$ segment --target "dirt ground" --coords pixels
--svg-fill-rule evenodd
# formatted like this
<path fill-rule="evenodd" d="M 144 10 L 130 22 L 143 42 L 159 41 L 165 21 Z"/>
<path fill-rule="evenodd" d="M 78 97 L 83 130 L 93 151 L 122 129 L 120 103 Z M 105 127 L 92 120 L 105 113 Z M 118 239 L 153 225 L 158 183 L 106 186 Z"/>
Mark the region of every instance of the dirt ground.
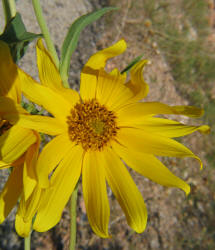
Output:
<path fill-rule="evenodd" d="M 78 226 L 77 241 L 77 249 L 94 250 L 140 250 L 160 250 L 164 249 L 173 250 L 189 249 L 202 250 L 215 249 L 215 212 L 214 191 L 215 169 L 208 166 L 205 148 L 207 137 L 196 133 L 180 140 L 201 158 L 205 167 L 201 172 L 197 161 L 189 159 L 164 158 L 160 159 L 177 175 L 189 183 L 192 189 L 190 194 L 187 198 L 182 191 L 173 188 L 169 189 L 162 187 L 137 174 L 132 171 L 132 175 L 145 200 L 149 215 L 147 228 L 143 234 L 137 234 L 128 227 L 124 215 L 110 190 L 109 196 L 111 211 L 110 231 L 112 235 L 112 239 L 102 239 L 94 235 L 88 223 L 84 205 L 81 184 L 79 184 L 77 228 Z M 150 88 L 146 101 L 157 101 L 172 105 L 187 105 L 191 102 L 178 91 L 177 84 L 172 75 L 170 67 L 158 45 L 150 39 L 146 20 L 146 14 L 142 5 L 142 0 L 137 0 L 135 6 L 131 0 L 113 1 L 84 0 L 80 1 L 70 0 L 47 0 L 42 2 L 44 13 L 57 49 L 59 52 L 68 27 L 80 15 L 105 6 L 116 5 L 120 7 L 119 11 L 107 15 L 95 23 L 89 26 L 82 32 L 78 47 L 72 57 L 70 75 L 70 84 L 74 89 L 79 89 L 80 70 L 91 54 L 114 43 L 120 38 L 124 38 L 129 45 L 126 53 L 108 62 L 107 70 L 116 67 L 122 70 L 136 57 L 143 53 L 145 58 L 150 60 L 145 70 L 144 77 Z M 60 222 L 56 227 L 46 233 L 32 232 L 32 249 L 40 250 L 51 249 L 55 250 L 68 249 L 70 228 L 69 209 L 67 205 Z M 14 250 L 23 249 L 23 240 L 15 235 L 13 222 L 14 213 L 0 226 L 0 250 Z M 30 1 L 23 1 L 19 0 L 17 9 L 23 16 L 24 21 L 29 31 L 39 33 L 39 27 L 37 26 Z M 20 66 L 37 80 L 37 73 L 34 47 L 35 43 L 32 43 L 25 57 L 21 60 Z M 179 117 L 179 121 L 191 124 L 202 124 L 201 120 L 193 121 L 187 118 Z M 0 183 L 4 182 L 2 173 Z"/>

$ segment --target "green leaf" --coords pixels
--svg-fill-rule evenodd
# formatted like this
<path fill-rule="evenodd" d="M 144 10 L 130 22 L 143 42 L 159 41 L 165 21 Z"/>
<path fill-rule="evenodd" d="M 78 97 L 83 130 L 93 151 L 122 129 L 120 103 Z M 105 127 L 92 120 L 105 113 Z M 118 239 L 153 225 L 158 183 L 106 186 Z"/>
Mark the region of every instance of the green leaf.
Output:
<path fill-rule="evenodd" d="M 60 71 L 62 78 L 66 78 L 67 81 L 71 57 L 73 53 L 77 46 L 78 40 L 81 32 L 85 27 L 98 19 L 106 13 L 113 10 L 117 10 L 119 8 L 115 7 L 105 7 L 107 8 L 100 9 L 96 11 L 82 16 L 75 21 L 70 27 L 62 47 L 61 52 L 62 53 L 60 63 Z"/>
<path fill-rule="evenodd" d="M 20 14 L 18 12 L 15 17 L 11 19 L 9 23 L 6 26 L 4 31 L 2 35 L 0 35 L 0 40 L 4 41 L 5 42 L 9 45 L 14 62 L 18 62 L 22 57 L 25 54 L 28 44 L 36 38 L 43 36 L 40 34 L 36 34 L 28 32 L 27 31 L 23 22 Z"/>
<path fill-rule="evenodd" d="M 137 57 L 130 63 L 129 63 L 127 67 L 121 71 L 121 75 L 122 74 L 129 71 L 134 65 L 140 61 L 144 54 L 141 55 Z"/>

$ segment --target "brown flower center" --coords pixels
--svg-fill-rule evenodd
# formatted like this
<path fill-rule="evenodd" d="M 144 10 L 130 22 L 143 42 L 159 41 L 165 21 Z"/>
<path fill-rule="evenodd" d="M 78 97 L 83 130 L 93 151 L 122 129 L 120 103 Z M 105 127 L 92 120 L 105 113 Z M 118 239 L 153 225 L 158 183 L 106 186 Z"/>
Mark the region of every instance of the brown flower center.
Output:
<path fill-rule="evenodd" d="M 77 142 L 77 144 L 81 144 L 84 150 L 102 150 L 103 147 L 107 145 L 109 141 L 115 137 L 117 133 L 116 117 L 112 111 L 108 111 L 104 105 L 100 105 L 97 100 L 93 99 L 92 100 L 81 103 L 76 104 L 74 108 L 71 111 L 71 115 L 69 116 L 67 121 L 68 125 L 68 131 L 70 139 Z"/>
<path fill-rule="evenodd" d="M 7 120 L 2 120 L 0 117 L 0 136 L 4 134 L 9 128 L 10 130 L 11 125 L 12 126 Z"/>

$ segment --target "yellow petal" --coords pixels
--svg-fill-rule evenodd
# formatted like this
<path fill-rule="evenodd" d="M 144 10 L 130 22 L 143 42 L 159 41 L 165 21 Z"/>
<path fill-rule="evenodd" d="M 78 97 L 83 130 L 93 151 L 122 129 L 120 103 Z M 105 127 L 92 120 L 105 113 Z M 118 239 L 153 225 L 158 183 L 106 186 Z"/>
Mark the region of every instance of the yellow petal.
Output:
<path fill-rule="evenodd" d="M 15 220 L 15 227 L 17 234 L 21 237 L 28 237 L 31 231 L 31 227 L 32 223 L 31 219 L 30 221 L 24 221 L 22 217 L 17 214 Z"/>
<path fill-rule="evenodd" d="M 47 50 L 45 48 L 43 44 L 42 39 L 39 39 L 37 43 L 36 49 L 37 51 L 37 62 L 40 80 L 43 85 L 52 88 L 62 88 L 62 83 L 61 78 L 59 72 L 56 67 L 53 61 L 51 56 Z"/>
<path fill-rule="evenodd" d="M 140 128 L 150 133 L 154 133 L 167 137 L 178 137 L 190 134 L 196 131 L 206 134 L 210 132 L 210 127 L 206 125 L 198 126 L 190 126 L 183 124 L 182 123 L 166 119 L 149 117 L 141 121 L 141 124 L 135 125 L 137 124 L 133 124 L 133 127 L 138 128 Z"/>
<path fill-rule="evenodd" d="M 81 78 L 80 89 L 80 93 L 81 99 L 85 101 L 88 100 L 95 98 L 96 91 L 97 77 L 96 75 L 92 74 L 86 70 L 81 72 Z"/>
<path fill-rule="evenodd" d="M 15 223 L 16 232 L 22 237 L 27 237 L 31 231 L 32 224 L 32 220 L 36 213 L 39 205 L 41 196 L 43 192 L 42 191 L 38 186 L 36 186 L 30 197 L 26 200 L 25 201 L 24 194 L 22 194 L 20 202 L 16 216 Z"/>
<path fill-rule="evenodd" d="M 34 189 L 31 195 L 28 199 L 29 200 L 25 201 L 24 196 L 21 200 L 20 205 L 21 209 L 18 209 L 18 210 L 17 214 L 23 217 L 24 222 L 31 221 L 35 215 L 36 212 L 40 203 L 42 195 L 43 195 L 44 190 L 42 189 L 37 185 Z M 22 206 L 22 205 L 24 205 L 24 210 Z"/>
<path fill-rule="evenodd" d="M 111 73 L 110 74 L 106 73 L 102 68 L 99 72 L 97 85 L 96 90 L 96 96 L 95 96 L 99 103 L 104 105 L 108 107 L 111 110 L 117 109 L 121 106 L 127 105 L 128 104 L 128 100 L 132 98 L 133 94 L 124 84 L 125 80 L 125 75 L 121 75 L 119 71 L 115 70 Z"/>
<path fill-rule="evenodd" d="M 0 160 L 0 169 L 4 169 L 9 167 L 11 166 L 7 163 L 5 163 L 5 162 Z"/>
<path fill-rule="evenodd" d="M 52 89 L 67 100 L 70 104 L 74 105 L 75 103 L 79 101 L 79 96 L 78 92 L 71 89 L 68 89 L 63 87 L 61 78 L 59 72 L 54 63 L 51 56 L 44 46 L 42 40 L 43 39 L 39 39 L 37 43 L 37 48 L 36 46 L 37 52 L 37 62 L 40 80 L 42 84 L 43 85 Z M 21 70 L 19 68 L 19 74 L 25 79 L 34 83 L 34 80 L 28 76 Z"/>
<path fill-rule="evenodd" d="M 67 89 L 63 87 L 61 78 L 59 72 L 54 63 L 51 56 L 44 46 L 42 39 L 39 39 L 37 43 L 37 62 L 39 73 L 40 80 L 43 85 L 49 87 L 53 89 L 60 94 L 70 101 L 74 105 L 78 100 L 79 102 L 79 97 L 78 92 L 75 91 L 71 89 Z"/>
<path fill-rule="evenodd" d="M 148 93 L 149 89 L 148 84 L 144 81 L 143 76 L 143 71 L 144 67 L 147 63 L 147 60 L 141 60 L 141 61 L 134 65 L 130 71 L 131 79 L 127 84 L 126 82 L 126 87 L 127 87 L 132 91 L 133 95 L 133 97 L 130 101 L 134 102 L 143 99 Z"/>
<path fill-rule="evenodd" d="M 62 122 L 59 120 L 58 119 L 46 116 L 34 115 L 23 115 L 21 114 L 20 113 L 18 122 L 16 123 L 17 127 L 18 125 L 25 128 L 32 129 L 33 129 L 39 132 L 45 133 L 51 135 L 56 135 L 64 133 L 66 130 L 67 132 L 67 124 Z"/>
<path fill-rule="evenodd" d="M 125 146 L 128 150 L 130 149 L 137 152 L 151 154 L 159 156 L 183 157 L 191 157 L 197 159 L 200 163 L 202 167 L 202 165 L 201 160 L 195 155 L 187 148 L 178 142 L 174 140 L 157 134 L 149 133 L 141 129 L 129 128 L 123 128 L 118 131 L 117 137 L 117 141 L 122 145 Z"/>
<path fill-rule="evenodd" d="M 82 176 L 83 193 L 88 219 L 93 230 L 97 235 L 103 238 L 109 237 L 108 230 L 108 225 L 110 213 L 109 202 L 108 202 L 105 177 L 104 167 L 100 159 L 100 152 L 86 152 L 83 163 Z"/>
<path fill-rule="evenodd" d="M 38 180 L 39 186 L 45 188 L 49 186 L 49 176 L 51 173 L 65 156 L 70 153 L 71 147 L 73 147 L 75 144 L 71 142 L 69 138 L 67 133 L 58 136 L 51 140 L 43 149 L 38 159 L 36 169 Z"/>
<path fill-rule="evenodd" d="M 34 133 L 34 132 L 28 129 L 26 129 L 16 125 L 12 127 L 3 134 L 0 138 L 0 160 L 4 162 L 9 165 L 20 157 L 29 147 L 31 145 L 37 140 L 37 138 Z"/>
<path fill-rule="evenodd" d="M 142 196 L 126 168 L 116 154 L 116 153 L 109 149 L 102 152 L 103 156 L 102 158 L 107 180 L 115 196 L 124 212 L 126 216 L 127 221 L 130 227 L 132 227 L 136 232 L 140 233 L 144 231 L 146 226 L 147 220 L 147 211 Z"/>
<path fill-rule="evenodd" d="M 36 170 L 35 171 L 37 161 L 40 144 L 40 138 L 38 134 L 36 134 L 38 139 L 37 138 L 37 142 L 30 146 L 26 153 L 25 158 L 23 173 L 23 187 L 24 199 L 27 201 L 32 193 L 37 183 Z"/>
<path fill-rule="evenodd" d="M 9 164 L 2 161 L 0 161 L 0 169 L 2 169 L 10 167 L 15 167 L 20 166 L 24 164 L 25 156 L 25 154 L 24 154 L 16 160 L 14 162 Z"/>
<path fill-rule="evenodd" d="M 181 189 L 188 195 L 190 191 L 190 186 L 185 182 L 173 174 L 155 157 L 153 155 L 136 152 L 132 150 L 128 150 L 127 148 L 123 147 L 117 143 L 115 143 L 111 145 L 115 151 L 123 160 L 126 164 L 137 172 L 155 182 L 161 185 L 169 187 L 176 187 Z"/>
<path fill-rule="evenodd" d="M 20 70 L 19 73 L 20 73 L 20 77 L 22 80 L 22 90 L 24 94 L 28 99 L 37 104 L 43 107 L 57 118 L 65 122 L 67 117 L 70 113 L 72 107 L 71 102 L 63 97 L 62 95 L 55 91 L 45 86 L 43 86 L 39 84 L 29 76 L 27 74 Z"/>
<path fill-rule="evenodd" d="M 24 195 L 24 193 L 21 197 L 20 203 L 18 209 L 16 216 L 15 223 L 16 232 L 22 237 L 27 237 L 31 231 L 32 224 L 32 220 L 35 215 L 40 202 L 40 199 L 42 194 L 42 190 L 37 186 L 36 186 L 30 197 L 29 196 L 28 200 L 25 200 Z"/>
<path fill-rule="evenodd" d="M 22 166 L 18 166 L 18 167 L 13 168 L 12 172 L 9 177 L 3 189 L 0 194 L 0 223 L 2 223 L 16 204 L 21 193 L 22 189 L 22 180 L 23 168 Z"/>
<path fill-rule="evenodd" d="M 71 107 L 73 107 L 75 104 L 80 102 L 80 96 L 78 92 L 72 89 L 70 89 L 62 87 L 61 89 L 55 89 L 55 93 L 56 92 L 69 102 Z"/>
<path fill-rule="evenodd" d="M 126 43 L 123 39 L 117 42 L 117 43 L 110 47 L 100 51 L 91 56 L 87 63 L 85 65 L 81 73 L 80 96 L 81 95 L 82 100 L 87 100 L 91 99 L 95 97 L 97 80 L 98 70 L 104 68 L 107 60 L 120 54 L 124 52 L 126 48 Z"/>
<path fill-rule="evenodd" d="M 60 163 L 59 165 L 53 174 L 51 178 L 51 184 L 50 188 L 46 189 L 42 198 L 33 227 L 36 231 L 43 232 L 48 230 L 56 225 L 59 221 L 64 208 L 70 197 L 77 183 L 81 173 L 82 160 L 83 156 L 83 151 L 81 147 L 78 146 L 71 148 L 71 150 Z"/>
<path fill-rule="evenodd" d="M 27 111 L 22 108 L 21 105 L 17 104 L 10 98 L 6 97 L 1 97 L 0 95 L 0 116 L 1 118 L 9 121 L 13 123 L 15 123 L 18 119 L 18 114 L 27 114 Z"/>
<path fill-rule="evenodd" d="M 143 103 L 137 103 L 128 105 L 123 107 L 119 110 L 117 112 L 117 116 L 119 119 L 120 125 L 124 126 L 130 122 L 137 122 L 140 124 L 142 120 L 145 116 L 160 114 L 168 114 L 183 115 L 191 117 L 199 117 L 203 114 L 203 110 L 199 108 L 191 106 L 169 106 L 165 104 L 161 103 L 153 102 L 148 102 Z"/>
<path fill-rule="evenodd" d="M 0 42 L 0 91 L 0 96 L 7 96 L 11 98 L 17 103 L 21 102 L 21 98 L 20 81 L 18 74 L 17 69 L 17 67 L 14 63 L 10 53 L 10 50 L 7 44 L 1 41 Z"/>
<path fill-rule="evenodd" d="M 85 67 L 89 67 L 95 70 L 96 69 L 104 68 L 107 60 L 118 55 L 122 54 L 126 49 L 126 43 L 124 39 L 120 40 L 116 43 L 113 45 L 98 52 L 91 56 L 87 63 L 86 62 Z"/>
<path fill-rule="evenodd" d="M 37 43 L 37 48 L 36 46 L 37 52 L 37 62 L 40 80 L 43 85 L 53 89 L 56 92 L 67 100 L 73 105 L 78 102 L 80 98 L 78 92 L 71 89 L 64 88 L 62 82 L 59 72 L 55 65 L 51 56 L 47 50 L 46 49 L 42 41 L 42 39 L 39 39 Z"/>

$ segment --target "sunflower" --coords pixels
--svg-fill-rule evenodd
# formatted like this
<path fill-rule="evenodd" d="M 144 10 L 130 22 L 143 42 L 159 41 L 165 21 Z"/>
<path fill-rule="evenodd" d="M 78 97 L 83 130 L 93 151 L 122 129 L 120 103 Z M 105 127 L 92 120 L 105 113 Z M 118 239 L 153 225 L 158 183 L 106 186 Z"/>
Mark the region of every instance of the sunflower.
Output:
<path fill-rule="evenodd" d="M 42 198 L 33 227 L 37 231 L 43 232 L 53 227 L 59 222 L 62 212 L 72 193 L 81 175 L 84 199 L 89 222 L 94 232 L 101 237 L 109 237 L 108 228 L 110 210 L 107 193 L 106 180 L 126 216 L 127 222 L 136 232 L 140 233 L 144 231 L 147 221 L 147 211 L 142 196 L 129 173 L 125 164 L 144 176 L 164 186 L 181 188 L 187 195 L 190 191 L 190 186 L 174 175 L 158 160 L 155 156 L 193 157 L 201 162 L 199 158 L 187 148 L 172 138 L 189 134 L 195 131 L 208 132 L 208 126 L 188 126 L 175 121 L 154 117 L 158 114 L 167 114 L 184 115 L 192 117 L 199 117 L 204 112 L 199 108 L 188 106 L 170 106 L 156 102 L 139 102 L 148 94 L 148 86 L 143 79 L 142 72 L 147 61 L 143 60 L 132 67 L 130 74 L 130 80 L 126 83 L 126 74 L 122 74 L 116 69 L 109 73 L 105 71 L 105 65 L 107 60 L 124 52 L 126 48 L 125 40 L 121 40 L 112 46 L 96 53 L 91 57 L 83 68 L 81 73 L 80 94 L 73 90 L 64 88 L 58 71 L 43 44 L 41 39 L 37 41 L 37 61 L 41 85 L 22 71 L 19 71 L 22 82 L 22 90 L 26 97 L 46 109 L 53 117 L 20 114 L 17 123 L 21 126 L 39 131 L 55 137 L 44 147 L 39 157 L 36 168 L 39 186 L 46 189 Z"/>
<path fill-rule="evenodd" d="M 20 113 L 27 114 L 27 112 L 20 106 L 21 100 L 21 85 L 18 71 L 19 71 L 18 67 L 15 65 L 12 59 L 9 48 L 6 43 L 0 42 L 0 90 L 0 169 L 12 167 L 11 173 L 0 194 L 0 223 L 2 223 L 16 204 L 17 204 L 19 197 L 22 207 L 17 214 L 22 214 L 22 218 L 27 218 L 22 211 L 30 206 L 26 204 L 31 203 L 31 208 L 28 209 L 28 217 L 32 219 L 37 204 L 35 202 L 30 202 L 33 194 L 35 195 L 36 180 L 35 169 L 40 142 L 39 134 L 31 129 L 25 128 L 16 124 L 17 116 L 13 111 L 16 107 Z M 28 229 L 23 226 L 27 223 L 23 222 L 22 230 L 17 226 L 17 232 L 22 236 L 26 236 L 30 230 L 30 220 L 28 221 Z M 10 116 L 14 117 L 12 122 Z M 36 188 L 38 190 L 41 188 Z"/>

